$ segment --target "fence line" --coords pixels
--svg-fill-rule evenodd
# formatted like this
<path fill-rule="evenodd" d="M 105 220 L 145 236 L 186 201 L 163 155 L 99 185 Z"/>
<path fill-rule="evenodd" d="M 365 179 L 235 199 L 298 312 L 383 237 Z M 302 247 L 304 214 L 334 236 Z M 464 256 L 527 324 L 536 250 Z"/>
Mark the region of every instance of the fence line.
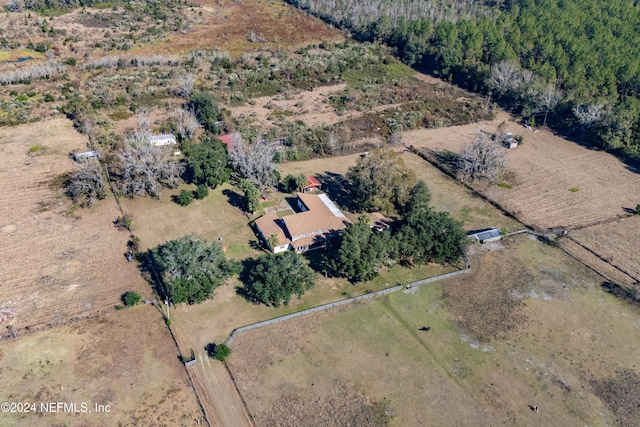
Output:
<path fill-rule="evenodd" d="M 240 327 L 233 330 L 225 342 L 229 346 L 237 334 L 246 331 L 291 319 L 301 316 L 320 311 L 348 304 L 362 300 L 376 297 L 382 295 L 388 294 L 399 290 L 416 286 L 456 276 L 462 274 L 470 272 L 472 268 L 465 268 L 465 269 L 436 276 L 409 283 L 408 285 L 399 285 L 358 296 L 330 303 L 325 304 L 286 315 Z"/>

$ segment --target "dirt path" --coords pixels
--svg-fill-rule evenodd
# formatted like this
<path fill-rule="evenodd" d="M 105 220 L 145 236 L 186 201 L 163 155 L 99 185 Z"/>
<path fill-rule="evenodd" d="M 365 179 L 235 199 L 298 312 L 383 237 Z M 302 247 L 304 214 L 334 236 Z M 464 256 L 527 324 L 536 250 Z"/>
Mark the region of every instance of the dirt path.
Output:
<path fill-rule="evenodd" d="M 223 364 L 216 361 L 210 361 L 208 355 L 203 352 L 196 352 L 197 363 L 188 369 L 202 404 L 205 409 L 208 419 L 212 426 L 252 427 L 253 424 L 249 415 L 228 371 Z"/>

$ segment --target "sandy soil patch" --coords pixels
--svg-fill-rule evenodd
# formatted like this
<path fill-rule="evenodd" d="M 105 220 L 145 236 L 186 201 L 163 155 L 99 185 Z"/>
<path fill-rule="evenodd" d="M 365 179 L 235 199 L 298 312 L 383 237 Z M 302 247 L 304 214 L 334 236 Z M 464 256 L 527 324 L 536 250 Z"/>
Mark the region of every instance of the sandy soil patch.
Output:
<path fill-rule="evenodd" d="M 314 127 L 326 124 L 333 124 L 346 118 L 336 115 L 333 108 L 327 101 L 329 96 L 334 93 L 346 90 L 347 84 L 336 85 L 319 87 L 311 91 L 302 91 L 287 97 L 280 95 L 254 98 L 255 104 L 238 107 L 226 107 L 232 112 L 232 117 L 243 118 L 248 121 L 263 128 L 270 128 L 274 122 L 273 117 L 279 113 L 288 115 L 293 119 L 303 121 L 306 126 Z M 272 108 L 266 108 L 268 104 Z"/>
<path fill-rule="evenodd" d="M 78 412 L 9 414 L 3 413 L 0 418 L 2 425 L 34 426 L 68 425 L 72 426 L 155 425 L 190 426 L 204 425 L 203 415 L 183 366 L 179 361 L 177 351 L 157 309 L 150 306 L 143 306 L 112 313 L 108 315 L 6 341 L 0 350 L 0 369 L 3 379 L 0 391 L 0 402 L 36 402 L 39 410 L 40 402 L 76 402 Z M 97 413 L 94 404 L 109 405 L 109 413 Z M 81 403 L 86 403 L 89 412 L 81 412 Z"/>
<path fill-rule="evenodd" d="M 133 263 L 127 263 L 124 256 L 127 249 L 128 234 L 116 230 L 112 223 L 120 215 L 113 197 L 98 202 L 94 208 L 69 211 L 71 205 L 60 189 L 51 187 L 52 182 L 76 167 L 69 157 L 70 152 L 87 149 L 85 138 L 74 130 L 70 121 L 63 118 L 4 129 L 0 138 L 0 150 L 3 160 L 0 170 L 0 257 L 3 261 L 0 265 L 0 276 L 4 278 L 0 286 L 0 306 L 10 306 L 16 311 L 12 326 L 17 329 L 49 323 L 64 322 L 76 316 L 113 308 L 125 291 L 135 290 L 145 296 L 151 293 Z M 30 147 L 41 147 L 36 153 L 30 153 Z"/>

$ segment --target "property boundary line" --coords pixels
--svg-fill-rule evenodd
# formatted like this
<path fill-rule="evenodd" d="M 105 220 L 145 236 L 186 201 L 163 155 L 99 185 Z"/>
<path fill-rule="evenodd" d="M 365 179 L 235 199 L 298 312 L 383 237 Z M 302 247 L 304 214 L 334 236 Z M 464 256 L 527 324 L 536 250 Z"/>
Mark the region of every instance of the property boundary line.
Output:
<path fill-rule="evenodd" d="M 237 334 L 245 331 L 254 329 L 291 319 L 305 315 L 367 299 L 373 298 L 378 296 L 388 294 L 402 289 L 406 289 L 464 274 L 470 272 L 472 268 L 468 267 L 460 270 L 412 282 L 406 285 L 403 284 L 358 296 L 349 298 L 303 310 L 263 321 L 247 325 L 234 329 L 224 343 L 229 346 Z"/>

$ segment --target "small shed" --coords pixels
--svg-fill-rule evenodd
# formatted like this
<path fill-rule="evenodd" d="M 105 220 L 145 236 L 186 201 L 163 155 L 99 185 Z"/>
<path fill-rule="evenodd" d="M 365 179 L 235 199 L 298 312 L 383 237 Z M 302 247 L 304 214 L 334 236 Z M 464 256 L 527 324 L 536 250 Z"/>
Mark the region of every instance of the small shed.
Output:
<path fill-rule="evenodd" d="M 307 176 L 307 178 L 308 184 L 300 189 L 302 193 L 315 189 L 320 189 L 321 185 L 321 184 L 314 176 L 310 175 L 311 176 Z"/>
<path fill-rule="evenodd" d="M 163 134 L 159 135 L 152 135 L 150 138 L 150 144 L 153 146 L 157 146 L 176 145 L 177 143 L 175 136 L 172 134 Z"/>
<path fill-rule="evenodd" d="M 97 150 L 90 150 L 92 151 L 88 151 L 75 153 L 73 155 L 74 160 L 79 162 L 80 161 L 86 160 L 90 158 L 97 157 L 99 157 L 99 151 Z"/>
<path fill-rule="evenodd" d="M 496 228 L 490 228 L 488 229 L 480 230 L 468 232 L 467 235 L 468 237 L 477 239 L 479 243 L 483 244 L 486 243 L 501 240 L 502 234 L 500 230 Z"/>
<path fill-rule="evenodd" d="M 506 147 L 510 149 L 515 148 L 518 146 L 518 142 L 513 136 L 511 132 L 507 132 L 505 138 L 504 143 Z"/>

